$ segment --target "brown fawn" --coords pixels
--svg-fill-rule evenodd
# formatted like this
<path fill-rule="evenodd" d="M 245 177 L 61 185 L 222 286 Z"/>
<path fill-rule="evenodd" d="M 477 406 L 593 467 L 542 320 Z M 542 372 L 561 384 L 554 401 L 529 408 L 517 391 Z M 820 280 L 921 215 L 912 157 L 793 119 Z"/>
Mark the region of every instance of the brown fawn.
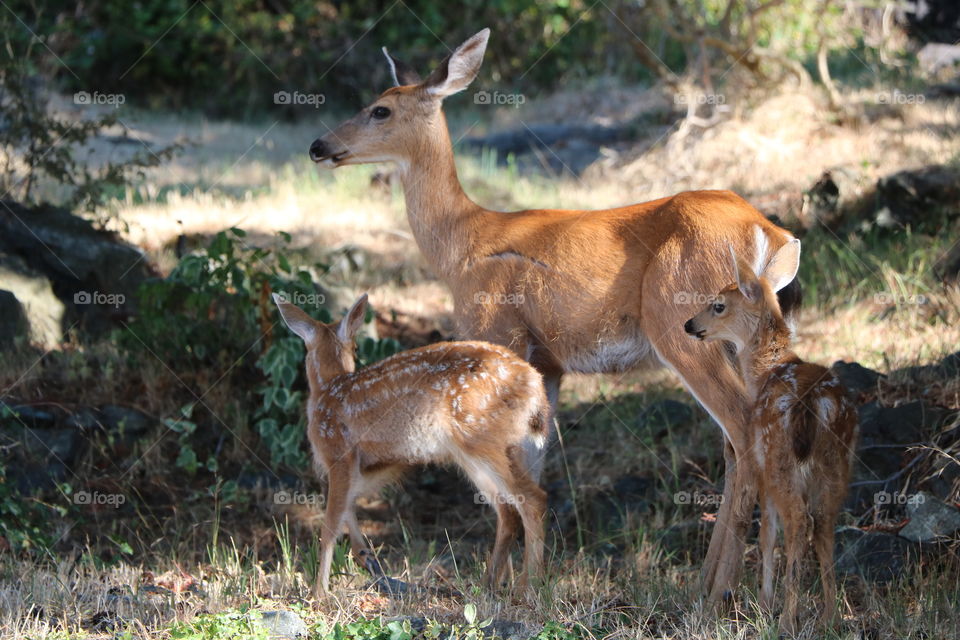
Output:
<path fill-rule="evenodd" d="M 274 298 L 285 324 L 305 342 L 309 399 L 307 405 L 309 439 L 317 472 L 328 474 L 328 493 L 322 533 L 320 566 L 314 595 L 327 592 L 334 545 L 346 523 L 354 553 L 362 557 L 367 551 L 355 515 L 355 500 L 359 495 L 373 493 L 414 466 L 429 463 L 456 463 L 476 486 L 483 501 L 493 504 L 497 515 L 496 540 L 488 567 L 488 582 L 499 585 L 521 522 L 524 530 L 524 563 L 521 584 L 540 573 L 543 549 L 543 521 L 547 496 L 538 484 L 542 451 L 553 429 L 542 377 L 534 368 L 503 347 L 481 342 L 446 342 L 406 351 L 356 371 L 354 336 L 363 323 L 368 296 L 362 295 L 339 323 L 322 324 L 275 294 Z"/>
<path fill-rule="evenodd" d="M 774 550 L 778 516 L 783 522 L 786 561 L 785 578 L 786 596 L 780 626 L 791 634 L 796 628 L 801 563 L 811 539 L 818 559 L 824 596 L 823 624 L 832 625 L 837 614 L 836 587 L 833 560 L 835 522 L 847 491 L 853 447 L 857 429 L 857 411 L 837 377 L 826 367 L 802 361 L 790 348 L 791 333 L 768 279 L 756 275 L 749 263 L 738 257 L 730 247 L 736 281 L 719 292 L 709 306 L 685 323 L 685 332 L 703 341 L 724 340 L 734 345 L 746 388 L 754 403 L 747 433 L 751 439 L 742 479 L 751 489 L 743 500 L 732 506 L 731 518 L 741 540 L 749 524 L 758 491 L 762 509 L 760 543 L 762 558 L 761 606 L 770 610 L 774 596 Z M 787 243 L 771 259 L 772 269 L 797 269 L 800 248 Z"/>
<path fill-rule="evenodd" d="M 409 226 L 426 261 L 451 290 L 459 337 L 505 345 L 541 372 L 554 411 L 564 373 L 619 373 L 653 363 L 672 369 L 721 427 L 724 435 L 726 470 L 724 496 L 704 566 L 704 585 L 716 600 L 736 584 L 736 557 L 742 556 L 742 542 L 730 537 L 726 510 L 738 491 L 736 458 L 745 447 L 744 420 L 749 404 L 742 382 L 719 344 L 690 342 L 682 332 L 682 323 L 698 310 L 694 301 L 726 284 L 724 243 L 730 243 L 761 272 L 775 251 L 794 237 L 774 224 L 742 198 L 729 191 L 694 191 L 606 210 L 533 209 L 506 213 L 485 208 L 470 199 L 459 182 L 451 140 L 442 107 L 445 100 L 467 89 L 480 70 L 490 34 L 485 28 L 455 49 L 425 78 L 388 53 L 387 60 L 395 84 L 353 117 L 326 131 L 310 145 L 309 154 L 318 165 L 331 168 L 370 163 L 393 162 L 404 190 Z M 782 310 L 789 320 L 799 306 L 800 288 L 796 280 L 771 281 L 781 298 Z"/>

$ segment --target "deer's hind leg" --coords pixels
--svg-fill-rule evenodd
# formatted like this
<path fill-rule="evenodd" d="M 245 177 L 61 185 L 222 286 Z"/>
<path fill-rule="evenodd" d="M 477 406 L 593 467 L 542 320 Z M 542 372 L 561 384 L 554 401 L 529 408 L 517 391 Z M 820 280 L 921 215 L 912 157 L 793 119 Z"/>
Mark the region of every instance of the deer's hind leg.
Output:
<path fill-rule="evenodd" d="M 355 455 L 349 454 L 329 465 L 328 473 L 328 485 L 327 504 L 321 528 L 320 563 L 317 581 L 314 587 L 314 596 L 318 598 L 328 592 L 330 573 L 335 545 L 346 522 L 355 516 L 353 515 L 355 494 L 359 473 Z"/>

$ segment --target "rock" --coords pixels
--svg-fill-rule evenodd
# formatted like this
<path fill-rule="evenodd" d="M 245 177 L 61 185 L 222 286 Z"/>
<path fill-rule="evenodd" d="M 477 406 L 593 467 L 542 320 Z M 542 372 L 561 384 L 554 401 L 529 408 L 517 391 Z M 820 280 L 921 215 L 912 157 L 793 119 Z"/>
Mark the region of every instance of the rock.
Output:
<path fill-rule="evenodd" d="M 859 170 L 851 167 L 834 167 L 824 172 L 811 188 L 803 194 L 803 202 L 801 212 L 801 223 L 808 229 L 823 225 L 831 229 L 837 228 L 844 219 L 852 217 L 859 217 L 872 188 L 867 179 Z"/>
<path fill-rule="evenodd" d="M 649 430 L 659 435 L 669 429 L 691 423 L 695 416 L 695 411 L 689 404 L 669 399 L 665 399 L 653 403 L 644 409 L 637 420 L 640 428 Z"/>
<path fill-rule="evenodd" d="M 486 637 L 493 637 L 500 638 L 504 640 L 527 640 L 535 635 L 535 631 L 522 622 L 517 622 L 506 620 L 492 620 L 490 624 L 480 628 Z"/>
<path fill-rule="evenodd" d="M 13 302 L 8 300 L 0 304 L 16 304 L 22 312 L 26 326 L 22 329 L 29 339 L 47 347 L 55 346 L 63 336 L 64 326 L 65 305 L 55 294 L 50 281 L 42 272 L 27 265 L 26 261 L 19 256 L 5 253 L 3 249 L 3 242 L 0 238 L 0 285 L 15 298 Z M 3 312 L 7 323 L 14 321 L 10 316 L 18 314 L 8 309 Z"/>
<path fill-rule="evenodd" d="M 856 397 L 863 392 L 867 392 L 876 391 L 879 380 L 886 377 L 886 376 L 863 366 L 855 362 L 836 361 L 832 366 L 831 369 L 843 385 L 850 391 L 852 396 Z"/>
<path fill-rule="evenodd" d="M 89 407 L 81 407 L 66 417 L 63 422 L 64 426 L 70 428 L 77 430 L 83 433 L 90 433 L 97 429 L 101 423 L 101 419 L 98 411 Z"/>
<path fill-rule="evenodd" d="M 105 405 L 100 408 L 100 422 L 104 429 L 111 433 L 129 435 L 141 435 L 158 423 L 151 417 L 137 409 L 116 405 Z"/>
<path fill-rule="evenodd" d="M 653 481 L 648 477 L 637 475 L 626 475 L 616 480 L 611 488 L 601 492 L 593 499 L 586 502 L 585 508 L 608 529 L 619 529 L 626 525 L 630 513 L 646 514 L 650 512 L 654 485 Z"/>
<path fill-rule="evenodd" d="M 908 444 L 923 440 L 923 434 L 940 426 L 949 413 L 947 410 L 926 405 L 923 401 L 914 401 L 895 407 L 882 407 L 876 402 L 867 403 L 859 408 L 860 441 L 862 445 L 875 444 Z"/>
<path fill-rule="evenodd" d="M 503 640 L 525 640 L 536 637 L 540 631 L 540 627 L 532 627 L 520 622 L 497 619 L 492 619 L 488 625 L 479 628 L 484 638 L 499 638 Z M 394 622 L 409 623 L 409 627 L 414 637 L 422 637 L 428 623 L 426 618 L 418 616 L 399 616 L 383 620 L 386 625 Z M 446 632 L 442 632 L 440 636 L 441 640 L 450 636 Z"/>
<path fill-rule="evenodd" d="M 934 274 L 940 281 L 946 284 L 957 284 L 960 279 L 960 244 L 955 244 L 948 252 L 937 260 L 933 268 Z"/>
<path fill-rule="evenodd" d="M 922 223 L 927 213 L 934 208 L 946 206 L 955 208 L 960 200 L 960 172 L 956 168 L 945 165 L 931 165 L 920 169 L 900 171 L 880 179 L 877 183 L 878 213 L 875 218 L 875 223 L 881 227 L 891 228 Z"/>
<path fill-rule="evenodd" d="M 941 538 L 951 536 L 960 529 L 960 510 L 939 500 L 931 494 L 926 492 L 919 492 L 907 505 L 907 514 L 910 520 L 899 533 L 901 537 L 914 542 L 931 542 Z"/>
<path fill-rule="evenodd" d="M 10 291 L 0 289 L 0 349 L 11 348 L 16 342 L 19 338 L 29 337 L 30 327 L 24 308 L 14 294 Z"/>
<path fill-rule="evenodd" d="M 138 288 L 153 272 L 142 251 L 121 241 L 113 234 L 96 229 L 91 222 L 64 209 L 48 205 L 27 208 L 13 201 L 4 201 L 0 211 L 0 255 L 7 256 L 1 262 L 9 266 L 19 260 L 34 274 L 40 274 L 47 282 L 46 286 L 50 287 L 62 305 L 62 320 L 58 320 L 58 340 L 66 329 L 75 324 L 86 332 L 100 334 L 112 328 L 133 311 Z M 31 301 L 1 279 L 4 288 L 14 292 L 31 315 Z"/>
<path fill-rule="evenodd" d="M 902 574 L 911 558 L 911 545 L 907 540 L 895 535 L 878 532 L 867 532 L 851 527 L 845 527 L 837 532 L 836 570 L 839 576 L 859 576 L 868 582 L 885 583 L 896 579 Z"/>
<path fill-rule="evenodd" d="M 26 429 L 23 434 L 23 440 L 24 452 L 32 459 L 56 460 L 68 465 L 74 461 L 78 452 L 80 441 L 75 430 L 71 429 Z"/>
<path fill-rule="evenodd" d="M 56 426 L 57 416 L 51 411 L 29 405 L 22 405 L 8 404 L 0 401 L 0 423 L 15 428 L 19 427 L 38 428 L 52 428 Z"/>
<path fill-rule="evenodd" d="M 940 361 L 939 366 L 943 376 L 946 378 L 952 378 L 960 376 L 960 352 L 956 352 L 945 357 Z"/>
<path fill-rule="evenodd" d="M 309 630 L 306 624 L 300 616 L 295 613 L 290 611 L 281 610 L 279 611 L 265 611 L 261 612 L 261 622 L 263 626 L 267 631 L 271 639 L 282 640 L 293 640 L 299 638 L 305 638 L 309 636 Z"/>
<path fill-rule="evenodd" d="M 955 44 L 948 44 L 931 42 L 923 46 L 917 53 L 917 59 L 921 68 L 925 74 L 933 76 L 960 63 L 960 47 Z"/>

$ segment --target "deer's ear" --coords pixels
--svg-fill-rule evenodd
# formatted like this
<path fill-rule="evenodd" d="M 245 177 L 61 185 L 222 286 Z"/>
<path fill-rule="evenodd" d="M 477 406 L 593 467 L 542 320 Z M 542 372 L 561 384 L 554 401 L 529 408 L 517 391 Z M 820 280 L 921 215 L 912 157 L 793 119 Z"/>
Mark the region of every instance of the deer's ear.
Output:
<path fill-rule="evenodd" d="M 317 334 L 317 322 L 314 320 L 300 308 L 287 302 L 278 293 L 273 293 L 273 299 L 278 308 L 282 318 L 287 327 L 308 344 L 314 339 Z"/>
<path fill-rule="evenodd" d="M 337 335 L 342 342 L 351 342 L 362 325 L 364 320 L 368 297 L 365 292 L 354 304 L 341 321 L 338 328 Z"/>
<path fill-rule="evenodd" d="M 390 54 L 386 47 L 382 47 L 382 51 L 386 58 L 388 63 L 393 81 L 395 86 L 419 85 L 422 80 L 417 72 L 407 65 Z"/>
<path fill-rule="evenodd" d="M 736 279 L 737 286 L 742 295 L 750 302 L 755 303 L 761 299 L 763 294 L 761 286 L 758 279 L 751 266 L 747 262 L 737 255 L 732 245 L 728 245 Z"/>
<path fill-rule="evenodd" d="M 770 284 L 774 292 L 781 290 L 795 278 L 799 268 L 800 251 L 801 245 L 799 239 L 793 238 L 781 247 L 772 257 L 761 274 Z"/>
<path fill-rule="evenodd" d="M 467 88 L 479 72 L 491 30 L 485 28 L 464 42 L 452 53 L 432 72 L 423 85 L 429 94 L 440 98 L 444 98 Z"/>

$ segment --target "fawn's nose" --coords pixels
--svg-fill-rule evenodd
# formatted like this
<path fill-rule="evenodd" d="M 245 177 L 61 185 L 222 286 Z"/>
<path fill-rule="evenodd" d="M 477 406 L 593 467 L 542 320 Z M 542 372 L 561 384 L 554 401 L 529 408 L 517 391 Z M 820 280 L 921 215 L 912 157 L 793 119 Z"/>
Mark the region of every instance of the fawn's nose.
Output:
<path fill-rule="evenodd" d="M 691 335 L 696 333 L 695 332 L 693 324 L 693 320 L 691 317 L 684 325 L 684 329 L 686 333 L 691 334 Z"/>
<path fill-rule="evenodd" d="M 326 143 L 322 139 L 318 138 L 311 145 L 309 151 L 310 158 L 315 162 L 317 162 L 330 155 L 329 149 Z"/>

